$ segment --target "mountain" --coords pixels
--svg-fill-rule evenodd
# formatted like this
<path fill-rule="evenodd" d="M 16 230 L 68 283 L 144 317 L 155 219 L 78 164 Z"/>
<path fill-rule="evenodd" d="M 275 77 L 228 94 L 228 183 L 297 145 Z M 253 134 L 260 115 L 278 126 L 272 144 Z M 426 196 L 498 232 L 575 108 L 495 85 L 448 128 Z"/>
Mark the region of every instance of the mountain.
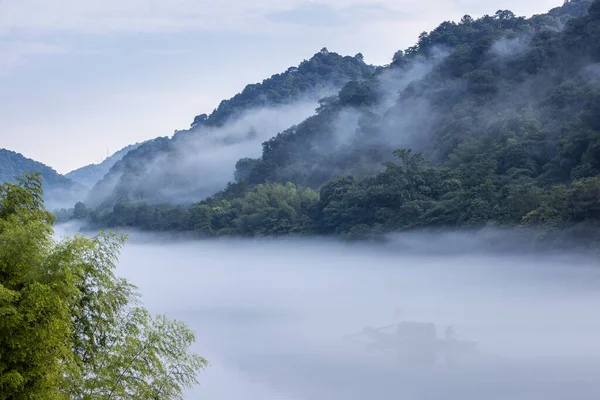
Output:
<path fill-rule="evenodd" d="M 334 97 L 323 99 L 317 114 L 264 142 L 261 158 L 243 158 L 236 165 L 236 178 L 254 184 L 269 182 L 291 182 L 316 189 L 332 178 L 342 174 L 350 174 L 356 177 L 369 176 L 383 168 L 382 162 L 394 161 L 393 151 L 399 148 L 409 148 L 423 153 L 429 160 L 440 163 L 446 162 L 458 146 L 471 139 L 478 139 L 497 118 L 503 119 L 514 112 L 517 118 L 527 119 L 527 109 L 540 117 L 546 98 L 557 82 L 571 80 L 560 67 L 578 70 L 586 61 L 586 55 L 559 65 L 552 63 L 571 51 L 566 47 L 559 49 L 547 41 L 557 40 L 567 20 L 585 15 L 591 0 L 574 0 L 545 14 L 526 19 L 505 10 L 475 20 L 467 15 L 459 23 L 445 22 L 430 33 L 422 32 L 416 45 L 396 53 L 390 66 L 380 69 L 372 79 L 362 82 L 351 81 Z M 555 120 L 547 128 L 556 128 Z"/>
<path fill-rule="evenodd" d="M 2 148 L 0 148 L 0 182 L 15 182 L 15 176 L 20 176 L 25 172 L 36 173 L 40 173 L 43 179 L 44 199 L 48 209 L 54 209 L 72 205 L 77 201 L 83 199 L 87 190 L 85 187 L 58 173 L 53 169 L 41 163 L 28 158 L 19 153 Z"/>
<path fill-rule="evenodd" d="M 202 114 L 195 117 L 190 129 L 176 132 L 172 138 L 163 137 L 147 142 L 128 153 L 110 169 L 109 173 L 93 187 L 87 201 L 90 206 L 108 208 L 121 198 L 138 199 L 154 203 L 189 203 L 208 196 L 225 187 L 226 183 L 233 178 L 234 166 L 238 158 L 248 155 L 259 155 L 261 143 L 292 124 L 297 123 L 313 113 L 319 98 L 335 93 L 348 81 L 366 79 L 374 73 L 374 67 L 365 64 L 361 55 L 343 57 L 324 48 L 310 59 L 258 83 L 246 86 L 243 91 L 230 99 L 222 101 L 210 115 Z"/>
<path fill-rule="evenodd" d="M 154 205 L 140 197 L 124 197 L 108 210 L 97 209 L 89 218 L 97 226 L 130 226 L 148 230 L 189 231 L 208 236 L 232 235 L 339 234 L 354 236 L 419 229 L 482 229 L 489 227 L 512 229 L 517 242 L 527 233 L 529 241 L 543 240 L 556 246 L 572 245 L 563 236 L 600 244 L 600 0 L 571 0 L 545 14 L 524 18 L 504 10 L 475 19 L 467 15 L 458 22 L 444 22 L 430 33 L 422 33 L 414 46 L 395 54 L 390 65 L 380 68 L 368 79 L 348 81 L 338 93 L 321 99 L 316 113 L 264 142 L 259 157 L 243 157 L 236 163 L 236 180 L 214 196 L 190 206 Z"/>
<path fill-rule="evenodd" d="M 129 145 L 116 152 L 98 164 L 90 164 L 65 174 L 66 177 L 74 181 L 91 188 L 106 175 L 115 163 L 120 160 L 130 151 L 139 147 L 143 143 L 134 143 L 136 144 Z"/>

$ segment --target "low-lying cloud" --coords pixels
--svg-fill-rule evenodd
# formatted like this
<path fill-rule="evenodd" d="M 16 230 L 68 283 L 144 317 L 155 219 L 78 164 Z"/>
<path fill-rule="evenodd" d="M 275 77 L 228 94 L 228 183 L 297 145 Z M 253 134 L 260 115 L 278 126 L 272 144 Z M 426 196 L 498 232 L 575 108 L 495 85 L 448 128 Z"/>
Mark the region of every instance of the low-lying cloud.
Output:
<path fill-rule="evenodd" d="M 162 138 L 147 143 L 137 150 L 135 154 L 131 153 L 112 169 L 91 191 L 86 202 L 93 206 L 98 206 L 107 200 L 112 203 L 125 193 L 134 200 L 140 200 L 153 204 L 165 203 L 172 204 L 186 204 L 198 202 L 225 188 L 228 182 L 234 181 L 235 164 L 238 160 L 245 157 L 260 157 L 262 150 L 262 143 L 285 129 L 302 121 L 313 114 L 318 104 L 316 100 L 334 89 L 325 89 L 307 95 L 292 104 L 277 106 L 268 106 L 246 110 L 220 127 L 202 127 L 198 130 L 184 131 L 176 134 L 172 139 Z M 129 163 L 129 156 L 134 157 L 133 166 L 123 167 Z"/>
<path fill-rule="evenodd" d="M 200 377 L 201 385 L 188 394 L 187 398 L 238 399 L 242 394 L 245 399 L 360 399 L 391 396 L 407 399 L 454 399 L 458 400 L 503 399 L 543 400 L 571 398 L 594 400 L 600 388 L 600 349 L 596 344 L 600 333 L 600 321 L 595 316 L 600 305 L 600 272 L 596 259 L 579 254 L 529 255 L 507 252 L 501 254 L 482 251 L 478 237 L 449 234 L 435 239 L 419 234 L 404 236 L 383 246 L 368 244 L 352 245 L 328 240 L 226 240 L 165 242 L 159 236 L 134 234 L 123 252 L 118 272 L 139 286 L 145 305 L 152 311 L 183 320 L 197 332 L 195 350 L 208 358 L 212 365 Z M 395 354 L 370 350 L 343 339 L 346 335 L 403 321 L 434 322 L 440 339 L 449 325 L 453 327 L 461 339 L 477 341 L 478 355 L 449 367 L 441 360 L 433 367 L 404 366 Z M 450 250 L 458 243 L 462 243 L 462 255 Z"/>
<path fill-rule="evenodd" d="M 167 154 L 161 154 L 145 166 L 144 178 L 139 185 L 146 191 L 145 198 L 154 203 L 163 202 L 178 204 L 199 201 L 223 189 L 228 182 L 233 181 L 236 161 L 244 157 L 260 157 L 262 149 L 262 143 L 287 128 L 302 121 L 313 113 L 317 105 L 316 101 L 306 100 L 291 105 L 269 108 L 251 109 L 238 118 L 219 128 L 207 128 L 198 133 L 191 133 L 173 142 L 173 150 Z"/>

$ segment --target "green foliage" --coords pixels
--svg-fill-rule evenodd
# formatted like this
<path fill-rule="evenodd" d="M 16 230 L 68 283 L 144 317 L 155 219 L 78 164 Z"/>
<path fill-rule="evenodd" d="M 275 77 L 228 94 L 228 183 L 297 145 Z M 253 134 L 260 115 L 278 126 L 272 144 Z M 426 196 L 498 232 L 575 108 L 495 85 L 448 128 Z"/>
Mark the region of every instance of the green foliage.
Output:
<path fill-rule="evenodd" d="M 88 399 L 182 399 L 183 389 L 197 383 L 196 374 L 207 363 L 201 358 L 187 351 L 195 339 L 194 335 L 182 322 L 172 321 L 163 316 L 153 318 L 142 307 L 137 307 L 116 314 L 110 325 L 110 329 L 104 332 L 106 344 L 99 346 L 82 365 L 82 374 L 76 386 L 71 389 L 73 398 Z"/>
<path fill-rule="evenodd" d="M 306 233 L 311 231 L 312 220 L 311 216 L 318 201 L 319 193 L 310 189 L 299 189 L 292 183 L 284 184 L 261 184 L 249 189 L 244 185 L 230 185 L 229 189 L 219 195 L 188 207 L 152 206 L 142 202 L 123 201 L 116 204 L 111 212 L 97 217 L 96 221 L 100 226 L 117 227 L 134 227 L 154 231 L 190 232 L 203 237 L 230 235 L 251 236 L 271 236 Z"/>
<path fill-rule="evenodd" d="M 526 170 L 519 170 L 514 180 L 498 174 L 498 162 L 490 157 L 490 153 L 502 158 L 504 154 L 485 142 L 467 142 L 458 147 L 446 165 L 436 167 L 427 162 L 422 154 L 403 149 L 395 152 L 396 162 L 385 162 L 383 170 L 371 177 L 357 179 L 351 176 L 341 176 L 328 182 L 317 192 L 310 189 L 299 190 L 294 184 L 259 184 L 252 188 L 233 189 L 233 184 L 228 191 L 190 207 L 151 207 L 144 203 L 128 203 L 115 206 L 114 211 L 100 218 L 101 223 L 111 226 L 116 211 L 129 224 L 118 225 L 152 230 L 193 232 L 200 236 L 274 236 L 296 234 L 330 234 L 359 237 L 372 233 L 381 233 L 421 228 L 452 229 L 461 227 L 470 228 L 483 228 L 487 226 L 532 228 L 547 232 L 564 232 L 586 230 L 585 241 L 600 242 L 597 229 L 600 225 L 600 177 L 578 179 L 571 184 L 545 188 L 534 185 Z M 139 223 L 130 216 L 139 215 L 142 209 L 147 210 L 146 219 Z"/>
<path fill-rule="evenodd" d="M 39 176 L 28 175 L 16 184 L 6 182 L 0 188 L 0 399 L 49 398 L 64 398 L 60 391 L 47 388 L 58 388 L 62 383 L 62 365 L 70 362 L 71 354 L 68 342 L 63 339 L 69 336 L 70 326 L 67 297 L 73 289 L 60 279 L 60 266 L 48 261 L 51 251 L 51 231 L 52 215 L 41 208 L 42 200 L 42 182 Z"/>
<path fill-rule="evenodd" d="M 298 191 L 294 184 L 288 183 L 284 186 L 277 184 L 258 185 L 251 191 L 247 192 L 241 204 L 238 222 L 238 229 L 241 234 L 246 235 L 270 236 L 275 235 L 299 233 L 306 231 L 310 224 L 310 220 L 306 215 L 318 198 L 318 194 L 311 190 Z"/>
<path fill-rule="evenodd" d="M 4 183 L 0 188 L 0 399 L 164 399 L 181 398 L 182 390 L 196 382 L 196 373 L 206 365 L 206 360 L 188 351 L 195 336 L 185 325 L 162 316 L 153 319 L 137 302 L 136 287 L 113 274 L 119 251 L 126 238 L 120 235 L 104 233 L 92 238 L 78 236 L 58 242 L 52 239 L 54 216 L 43 208 L 41 178 L 39 174 L 27 174 L 16 183 Z"/>

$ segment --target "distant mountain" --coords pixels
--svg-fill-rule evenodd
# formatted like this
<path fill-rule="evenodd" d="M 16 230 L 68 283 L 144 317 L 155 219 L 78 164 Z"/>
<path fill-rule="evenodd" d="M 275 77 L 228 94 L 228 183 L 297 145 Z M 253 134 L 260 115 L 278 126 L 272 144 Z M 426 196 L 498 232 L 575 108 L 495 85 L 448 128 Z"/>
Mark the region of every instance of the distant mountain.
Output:
<path fill-rule="evenodd" d="M 130 151 L 138 148 L 144 142 L 140 142 L 125 147 L 108 157 L 100 163 L 96 164 L 91 164 L 80 168 L 65 174 L 67 178 L 91 188 L 106 175 L 115 163 L 119 161 Z"/>
<path fill-rule="evenodd" d="M 210 115 L 202 114 L 195 117 L 189 130 L 177 131 L 172 138 L 163 137 L 147 142 L 128 153 L 110 169 L 109 173 L 93 187 L 86 203 L 94 207 L 110 208 L 121 198 L 140 199 L 154 203 L 187 203 L 206 197 L 223 188 L 232 179 L 236 160 L 245 156 L 259 156 L 261 143 L 287 127 L 301 121 L 313 113 L 319 98 L 335 93 L 349 81 L 366 79 L 373 75 L 375 68 L 365 63 L 361 54 L 354 56 L 342 56 L 324 48 L 310 59 L 258 83 L 249 85 L 240 93 L 228 100 L 224 100 Z"/>
<path fill-rule="evenodd" d="M 47 208 L 51 210 L 66 207 L 72 206 L 75 202 L 85 198 L 87 190 L 84 186 L 60 174 L 50 167 L 10 150 L 0 148 L 0 182 L 15 182 L 15 176 L 21 175 L 25 172 L 40 173 L 43 179 L 44 197 Z"/>
<path fill-rule="evenodd" d="M 600 0 L 571 0 L 549 12 L 525 19 L 505 9 L 476 19 L 466 15 L 457 22 L 446 21 L 430 32 L 421 33 L 415 45 L 395 54 L 390 65 L 379 68 L 370 79 L 350 81 L 335 95 L 322 99 L 316 113 L 262 143 L 262 154 L 237 161 L 236 182 L 207 200 L 188 206 L 151 204 L 152 192 L 130 191 L 108 213 L 100 209 L 90 216 L 93 224 L 164 231 L 188 231 L 207 236 L 239 235 L 252 236 L 295 234 L 340 234 L 352 237 L 411 230 L 510 229 L 516 241 L 542 242 L 573 248 L 583 242 L 600 244 Z M 195 179 L 209 179 L 213 170 L 208 168 Z M 575 241 L 562 240 L 567 235 Z"/>

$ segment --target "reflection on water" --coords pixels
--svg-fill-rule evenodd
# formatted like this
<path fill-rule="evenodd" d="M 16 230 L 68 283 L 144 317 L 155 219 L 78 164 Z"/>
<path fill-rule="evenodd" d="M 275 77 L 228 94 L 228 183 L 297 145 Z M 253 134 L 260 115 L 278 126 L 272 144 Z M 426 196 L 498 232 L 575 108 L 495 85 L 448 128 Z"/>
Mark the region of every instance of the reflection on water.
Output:
<path fill-rule="evenodd" d="M 212 363 L 201 376 L 201 385 L 189 393 L 186 398 L 235 399 L 368 399 L 389 396 L 406 399 L 529 399 L 597 399 L 600 392 L 600 322 L 596 314 L 600 306 L 599 275 L 595 261 L 566 255 L 559 258 L 532 256 L 409 254 L 366 247 L 304 241 L 211 241 L 164 244 L 132 241 L 124 250 L 118 272 L 138 285 L 149 310 L 184 320 L 198 333 L 195 349 Z M 463 364 L 407 367 L 399 362 L 396 354 L 358 346 L 343 338 L 368 326 L 376 327 L 398 323 L 403 320 L 435 323 L 440 338 L 448 325 L 456 328 L 460 338 L 478 341 L 479 357 Z"/>

